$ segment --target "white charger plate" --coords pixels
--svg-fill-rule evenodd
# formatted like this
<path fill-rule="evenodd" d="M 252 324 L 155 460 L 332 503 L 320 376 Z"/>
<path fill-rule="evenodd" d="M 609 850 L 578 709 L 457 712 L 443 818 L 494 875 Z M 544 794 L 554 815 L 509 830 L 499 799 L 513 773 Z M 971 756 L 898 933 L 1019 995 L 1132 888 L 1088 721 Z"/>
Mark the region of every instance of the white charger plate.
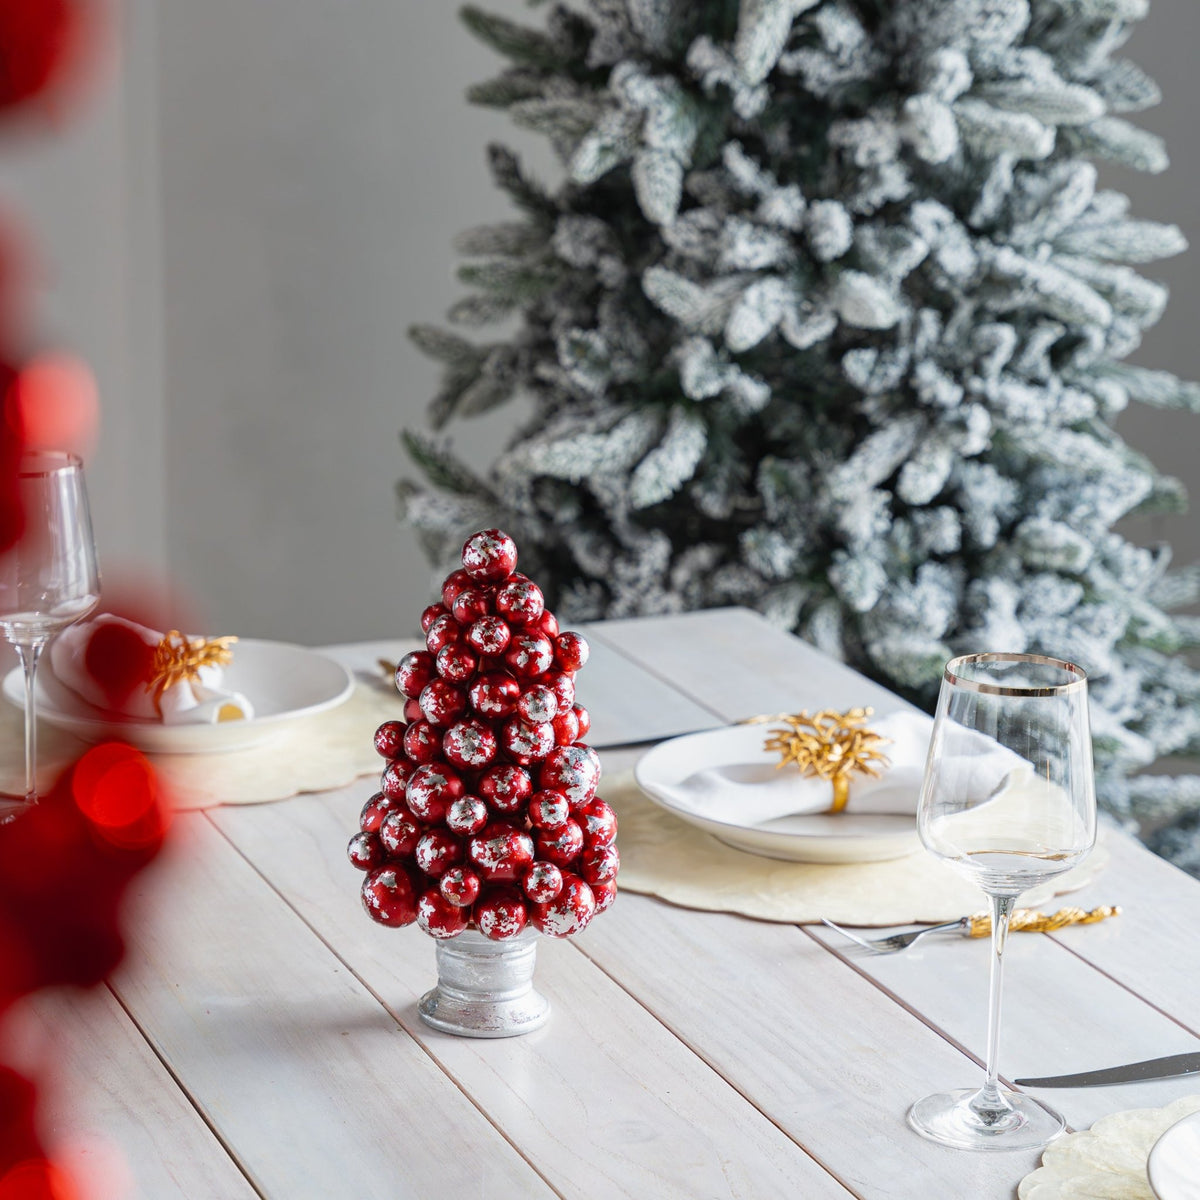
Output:
<path fill-rule="evenodd" d="M 269 738 L 291 721 L 336 707 L 347 700 L 354 690 L 353 677 L 342 665 L 321 654 L 297 645 L 256 639 L 238 639 L 232 661 L 223 671 L 222 687 L 245 695 L 254 707 L 254 718 L 210 724 L 166 724 L 143 719 L 118 719 L 83 700 L 55 677 L 47 657 L 38 670 L 36 702 L 39 721 L 65 730 L 91 743 L 117 737 L 149 753 L 205 754 L 248 748 Z M 3 697 L 17 708 L 24 709 L 24 680 L 19 667 L 3 678 Z"/>
<path fill-rule="evenodd" d="M 1200 1112 L 1196 1112 L 1175 1123 L 1162 1135 L 1151 1149 L 1147 1163 L 1147 1175 L 1150 1186 L 1158 1200 L 1200 1200 Z"/>
<path fill-rule="evenodd" d="M 633 769 L 636 782 L 652 801 L 689 824 L 707 832 L 733 848 L 775 859 L 798 862 L 841 863 L 890 860 L 921 850 L 915 819 L 915 795 L 912 815 L 853 812 L 853 787 L 849 807 L 841 813 L 795 814 L 751 825 L 714 819 L 687 806 L 677 789 L 695 773 L 716 768 L 735 769 L 745 779 L 758 769 L 767 777 L 776 770 L 777 758 L 762 749 L 766 731 L 762 725 L 742 725 L 687 735 L 660 743 L 641 757 Z"/>

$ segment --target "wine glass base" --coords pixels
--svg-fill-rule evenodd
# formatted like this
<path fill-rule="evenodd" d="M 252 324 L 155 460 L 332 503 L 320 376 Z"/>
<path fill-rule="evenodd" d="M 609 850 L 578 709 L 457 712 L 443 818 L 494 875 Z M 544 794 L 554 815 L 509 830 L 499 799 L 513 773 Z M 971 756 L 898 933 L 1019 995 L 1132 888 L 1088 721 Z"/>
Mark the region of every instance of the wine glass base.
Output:
<path fill-rule="evenodd" d="M 908 1112 L 908 1123 L 921 1136 L 954 1148 L 983 1151 L 1008 1151 L 1036 1149 L 1046 1145 L 1064 1131 L 1065 1121 L 1061 1115 L 1026 1095 L 1002 1089 L 999 1093 L 1009 1107 L 993 1121 L 983 1121 L 970 1106 L 970 1102 L 978 1093 L 978 1089 L 967 1088 L 928 1096 L 916 1102 Z"/>

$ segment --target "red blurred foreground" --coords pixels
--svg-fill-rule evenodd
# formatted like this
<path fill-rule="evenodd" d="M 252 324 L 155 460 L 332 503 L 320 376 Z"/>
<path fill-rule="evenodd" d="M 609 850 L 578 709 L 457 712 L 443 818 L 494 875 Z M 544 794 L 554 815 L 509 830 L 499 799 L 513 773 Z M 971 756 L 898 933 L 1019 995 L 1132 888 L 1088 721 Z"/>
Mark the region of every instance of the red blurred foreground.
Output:
<path fill-rule="evenodd" d="M 124 953 L 120 908 L 131 881 L 159 852 L 166 833 L 167 813 L 154 772 L 141 753 L 121 743 L 106 743 L 89 749 L 36 806 L 0 829 L 0 1017 L 22 996 L 50 985 L 96 985 L 114 969 Z M 0 1200 L 75 1200 L 79 1193 L 67 1172 L 47 1160 L 34 1128 L 34 1085 L 0 1065 Z"/>

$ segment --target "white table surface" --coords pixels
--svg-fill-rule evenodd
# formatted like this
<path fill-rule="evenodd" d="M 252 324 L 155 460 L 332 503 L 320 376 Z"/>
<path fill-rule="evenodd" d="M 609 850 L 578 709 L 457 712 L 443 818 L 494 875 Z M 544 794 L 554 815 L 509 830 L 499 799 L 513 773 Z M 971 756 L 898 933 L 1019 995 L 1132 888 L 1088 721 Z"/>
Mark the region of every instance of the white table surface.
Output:
<path fill-rule="evenodd" d="M 904 1125 L 908 1103 L 926 1092 L 978 1082 L 985 1033 L 987 942 L 934 938 L 898 957 L 869 957 L 824 930 L 686 910 L 626 892 L 577 939 L 539 942 L 536 982 L 554 1006 L 548 1026 L 522 1038 L 476 1041 L 436 1033 L 418 1019 L 416 1001 L 434 982 L 434 943 L 415 928 L 388 930 L 365 918 L 345 846 L 374 777 L 335 792 L 180 816 L 169 859 L 137 884 L 128 960 L 108 987 L 89 994 L 43 994 L 22 1005 L 4 1031 L 5 1050 L 19 1062 L 50 1064 L 56 1081 L 46 1096 L 46 1136 L 91 1169 L 93 1194 L 106 1200 L 372 1198 L 540 1198 L 873 1197 L 962 1200 L 1010 1199 L 1037 1153 L 965 1154 L 924 1142 Z M 1102 925 L 1010 939 L 1000 1063 L 1005 1077 L 1070 1071 L 1200 1048 L 1200 884 L 1114 832 L 1109 867 L 1072 903 L 1122 905 L 1123 915 Z M 589 696 L 586 667 L 578 691 L 613 738 L 632 712 L 635 734 L 716 724 L 757 712 L 859 703 L 896 707 L 895 698 L 741 609 L 609 623 L 585 628 L 598 649 L 597 696 Z M 1122 1108 L 1155 1107 L 1200 1091 L 1197 1078 L 1043 1094 L 1077 1129 Z M 605 774 L 630 767 L 644 747 L 603 750 Z M 621 663 L 630 663 L 627 714 L 622 718 Z M 339 651 L 369 665 L 377 647 Z"/>

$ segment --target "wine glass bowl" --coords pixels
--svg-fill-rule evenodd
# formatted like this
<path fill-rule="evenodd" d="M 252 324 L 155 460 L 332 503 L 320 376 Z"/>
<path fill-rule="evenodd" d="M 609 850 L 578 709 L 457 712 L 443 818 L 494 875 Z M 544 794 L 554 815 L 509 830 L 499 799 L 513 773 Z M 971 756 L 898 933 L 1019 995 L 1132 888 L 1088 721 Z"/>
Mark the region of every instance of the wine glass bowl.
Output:
<path fill-rule="evenodd" d="M 17 492 L 23 515 L 23 530 L 16 543 L 0 555 L 0 635 L 15 647 L 25 676 L 25 804 L 36 802 L 36 673 L 42 651 L 57 632 L 87 615 L 98 605 L 100 586 L 83 466 L 77 456 L 63 452 L 39 450 L 22 454 L 17 467 Z"/>
<path fill-rule="evenodd" d="M 1061 1117 L 1034 1099 L 998 1087 L 997 1058 L 1003 956 L 1011 913 L 1019 894 L 1074 867 L 1092 850 L 1096 829 L 1095 791 L 1085 673 L 1073 663 L 1040 655 L 991 653 L 954 658 L 945 668 L 918 807 L 918 832 L 926 848 L 978 884 L 988 894 L 992 908 L 992 965 L 989 998 L 987 1069 L 984 1087 L 937 1094 L 916 1102 L 909 1113 L 909 1124 L 925 1137 L 959 1148 L 993 1150 L 1036 1148 L 1059 1134 L 1065 1126 Z"/>

